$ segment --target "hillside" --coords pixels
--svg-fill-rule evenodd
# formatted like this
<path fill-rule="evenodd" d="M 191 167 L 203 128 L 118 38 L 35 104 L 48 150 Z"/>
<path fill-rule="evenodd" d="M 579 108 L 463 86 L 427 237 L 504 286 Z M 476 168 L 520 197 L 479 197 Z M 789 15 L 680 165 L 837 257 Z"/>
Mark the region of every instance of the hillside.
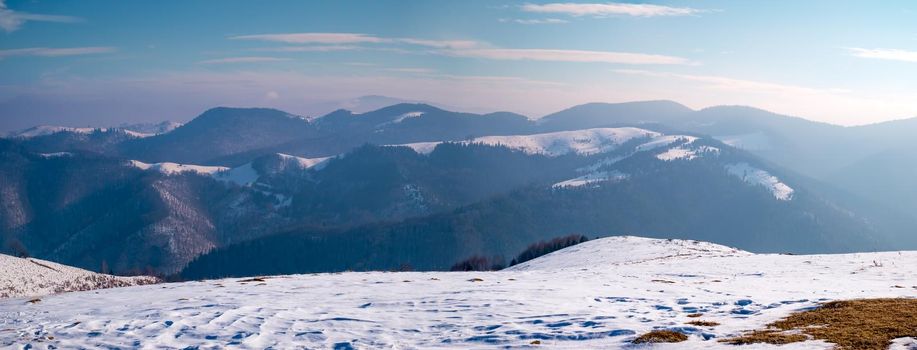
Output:
<path fill-rule="evenodd" d="M 135 277 L 120 277 L 96 273 L 39 259 L 27 258 L 21 258 L 0 254 L 0 298 L 15 298 L 32 297 L 69 292 L 94 290 L 108 288 L 132 286 L 159 283 L 159 279 L 152 277 L 141 276 Z"/>
<path fill-rule="evenodd" d="M 0 345 L 31 344 L 33 348 L 60 347 L 115 347 L 156 345 L 180 348 L 203 343 L 256 348 L 468 348 L 539 347 L 567 349 L 596 348 L 631 349 L 635 337 L 654 329 L 667 329 L 686 334 L 688 341 L 672 345 L 680 349 L 741 349 L 717 341 L 758 328 L 796 311 L 808 309 L 830 300 L 871 297 L 913 297 L 913 276 L 917 271 L 917 252 L 862 253 L 835 255 L 797 255 L 753 254 L 723 246 L 695 241 L 616 237 L 597 239 L 555 252 L 511 269 L 495 272 L 383 272 L 300 275 L 216 280 L 113 289 L 91 293 L 72 293 L 48 297 L 33 305 L 19 298 L 0 302 L 0 309 L 15 308 L 21 312 L 0 314 L 0 322 L 17 331 L 0 332 Z M 811 341 L 789 345 L 794 349 L 825 349 L 824 342 Z M 694 326 L 686 323 L 699 320 L 718 323 L 714 326 Z"/>
<path fill-rule="evenodd" d="M 402 201 L 404 197 L 386 195 L 403 193 L 401 185 L 411 185 L 414 208 L 440 208 L 427 215 L 417 215 L 397 222 L 383 221 L 328 231 L 308 226 L 290 228 L 286 231 L 213 250 L 191 262 L 182 272 L 184 278 L 203 278 L 355 270 L 397 270 L 406 266 L 418 270 L 443 270 L 472 255 L 509 259 L 534 242 L 572 233 L 588 232 L 601 236 L 635 234 L 659 238 L 686 238 L 701 239 L 757 252 L 822 253 L 888 249 L 894 236 L 809 190 L 798 177 L 772 170 L 748 155 L 709 140 L 658 135 L 630 140 L 604 153 L 580 156 L 569 153 L 552 157 L 539 154 L 524 156 L 527 150 L 543 151 L 538 142 L 521 142 L 517 151 L 509 154 L 504 146 L 442 144 L 423 156 L 403 147 L 368 149 L 335 162 L 315 174 L 323 187 L 334 190 L 306 198 L 352 198 L 351 202 L 374 213 Z M 440 201 L 456 187 L 467 193 L 482 193 L 482 198 L 451 209 Z M 582 138 L 577 147 L 563 148 L 564 142 L 551 142 L 553 151 L 583 149 L 595 139 Z M 439 164 L 435 169 L 446 171 L 429 178 L 423 164 Z M 349 190 L 373 195 L 351 197 Z M 545 140 L 545 136 L 532 135 L 528 140 Z M 322 210 L 318 203 L 306 214 Z M 465 168 L 467 164 L 488 165 Z"/>
<path fill-rule="evenodd" d="M 851 170 L 837 180 L 858 183 L 840 187 L 808 176 L 769 157 L 767 151 L 795 157 L 815 148 L 786 140 L 834 133 L 839 128 L 748 108 L 726 107 L 694 111 L 668 101 L 624 104 L 590 104 L 565 110 L 537 122 L 513 113 L 476 114 L 453 112 L 424 104 L 402 103 L 363 113 L 340 110 L 318 118 L 304 118 L 273 109 L 213 108 L 185 125 L 131 126 L 157 135 L 132 136 L 117 128 L 109 130 L 55 129 L 51 134 L 0 140 L 0 190 L 6 199 L 0 208 L 3 252 L 14 253 L 17 246 L 37 257 L 95 271 L 106 263 L 115 274 L 180 273 L 192 277 L 411 268 L 422 270 L 444 269 L 474 254 L 508 259 L 532 242 L 578 232 L 606 235 L 636 234 L 653 237 L 702 239 L 757 252 L 825 253 L 917 246 L 910 229 L 917 220 L 866 193 L 908 201 L 907 191 L 896 191 L 909 172 L 903 170 L 880 190 L 862 180 L 896 163 L 897 156 L 881 158 L 870 171 Z M 830 145 L 817 136 L 808 145 Z"/>

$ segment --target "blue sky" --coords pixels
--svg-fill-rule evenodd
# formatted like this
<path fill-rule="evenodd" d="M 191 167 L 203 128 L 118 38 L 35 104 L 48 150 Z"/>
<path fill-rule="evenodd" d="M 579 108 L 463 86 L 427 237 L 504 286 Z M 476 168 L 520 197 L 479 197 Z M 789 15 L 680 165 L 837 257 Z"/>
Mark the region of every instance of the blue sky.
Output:
<path fill-rule="evenodd" d="M 917 1 L 777 1 L 755 2 L 717 1 L 607 2 L 394 1 L 324 2 L 286 1 L 82 1 L 0 1 L 0 130 L 37 124 L 106 125 L 138 121 L 187 120 L 212 106 L 269 106 L 308 116 L 323 112 L 318 106 L 364 95 L 382 95 L 426 101 L 473 110 L 510 110 L 535 118 L 579 103 L 671 99 L 695 108 L 726 104 L 748 105 L 815 120 L 851 125 L 917 116 Z"/>

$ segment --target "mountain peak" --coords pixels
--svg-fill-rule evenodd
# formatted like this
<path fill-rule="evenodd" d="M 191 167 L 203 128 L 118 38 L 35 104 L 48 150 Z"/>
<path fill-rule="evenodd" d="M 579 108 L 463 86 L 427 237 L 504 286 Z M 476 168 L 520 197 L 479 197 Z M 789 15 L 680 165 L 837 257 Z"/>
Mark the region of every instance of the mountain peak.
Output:
<path fill-rule="evenodd" d="M 589 103 L 576 106 L 545 116 L 538 121 L 550 129 L 563 129 L 570 130 L 588 127 L 611 126 L 626 124 L 641 124 L 665 122 L 695 112 L 691 109 L 676 102 L 665 100 L 658 100 L 654 101 L 643 101 L 619 103 Z"/>
<path fill-rule="evenodd" d="M 278 109 L 258 107 L 230 107 L 220 106 L 209 109 L 200 115 L 198 118 L 211 116 L 218 117 L 225 117 L 230 116 L 235 117 L 239 116 L 252 117 L 271 117 L 280 116 L 297 119 L 307 119 L 305 117 L 289 113 Z"/>
<path fill-rule="evenodd" d="M 400 103 L 381 108 L 370 112 L 364 113 L 364 115 L 386 114 L 393 113 L 404 113 L 414 111 L 421 112 L 444 111 L 444 110 L 428 104 L 422 103 Z"/>

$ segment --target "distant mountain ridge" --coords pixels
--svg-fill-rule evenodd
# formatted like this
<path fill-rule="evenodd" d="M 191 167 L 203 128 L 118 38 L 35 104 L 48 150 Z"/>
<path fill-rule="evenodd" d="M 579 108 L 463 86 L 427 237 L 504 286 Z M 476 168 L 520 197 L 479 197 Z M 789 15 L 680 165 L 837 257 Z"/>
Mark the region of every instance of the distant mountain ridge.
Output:
<path fill-rule="evenodd" d="M 656 237 L 706 239 L 754 251 L 831 252 L 916 246 L 917 239 L 907 234 L 917 219 L 896 207 L 917 201 L 894 189 L 908 179 L 880 173 L 894 166 L 911 141 L 898 129 L 908 125 L 844 128 L 742 107 L 718 107 L 695 111 L 668 100 L 621 104 L 589 104 L 558 112 L 537 121 L 510 112 L 479 114 L 453 112 L 426 104 L 402 103 L 363 113 L 339 110 L 315 119 L 266 108 L 213 108 L 188 123 L 155 135 L 136 136 L 121 129 L 61 130 L 30 137 L 0 139 L 0 192 L 5 200 L 0 210 L 4 252 L 22 246 L 36 256 L 94 270 L 104 263 L 118 273 L 154 272 L 198 277 L 262 273 L 389 269 L 408 263 L 418 269 L 443 269 L 472 254 L 505 255 L 538 240 L 579 232 L 607 235 L 638 234 Z M 890 190 L 878 191 L 863 179 L 887 179 Z M 834 168 L 843 169 L 845 177 L 831 177 Z M 261 260 L 244 267 L 231 262 Z M 874 158 L 887 148 L 887 157 Z"/>

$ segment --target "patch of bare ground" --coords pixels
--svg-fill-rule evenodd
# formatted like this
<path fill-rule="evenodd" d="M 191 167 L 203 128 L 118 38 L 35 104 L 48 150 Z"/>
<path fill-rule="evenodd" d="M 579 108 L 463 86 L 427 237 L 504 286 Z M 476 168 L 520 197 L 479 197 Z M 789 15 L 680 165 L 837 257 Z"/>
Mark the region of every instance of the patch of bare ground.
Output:
<path fill-rule="evenodd" d="M 732 338 L 721 340 L 723 342 L 735 345 L 746 345 L 750 344 L 763 343 L 779 345 L 787 344 L 805 341 L 809 339 L 806 335 L 795 333 L 785 333 L 779 330 L 765 330 L 761 331 L 753 331 L 739 337 Z"/>
<path fill-rule="evenodd" d="M 860 299 L 828 302 L 815 309 L 795 313 L 779 321 L 769 324 L 767 330 L 753 331 L 739 337 L 721 340 L 731 344 L 751 344 L 756 343 L 785 344 L 804 341 L 810 339 L 817 339 L 836 344 L 836 348 L 842 350 L 884 350 L 890 346 L 893 339 L 908 337 L 917 337 L 917 299 L 907 298 L 880 298 L 876 299 Z"/>
<path fill-rule="evenodd" d="M 638 337 L 632 342 L 636 344 L 649 343 L 674 343 L 688 340 L 688 336 L 679 332 L 668 330 L 653 330 Z"/>
<path fill-rule="evenodd" d="M 711 327 L 721 325 L 717 322 L 700 320 L 695 320 L 697 321 L 692 321 L 685 323 L 687 324 L 702 327 Z"/>

